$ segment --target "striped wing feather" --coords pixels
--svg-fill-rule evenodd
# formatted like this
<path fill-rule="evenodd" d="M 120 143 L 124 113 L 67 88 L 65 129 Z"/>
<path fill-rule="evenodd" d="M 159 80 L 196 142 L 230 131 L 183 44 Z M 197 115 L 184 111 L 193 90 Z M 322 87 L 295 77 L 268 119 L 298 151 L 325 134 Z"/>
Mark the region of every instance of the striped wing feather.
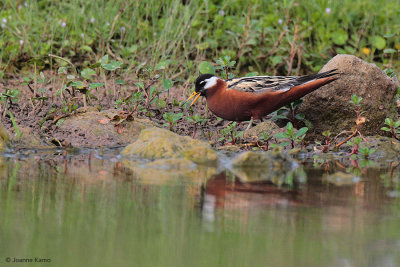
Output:
<path fill-rule="evenodd" d="M 243 77 L 226 80 L 227 84 L 227 89 L 232 89 L 241 91 L 245 92 L 262 93 L 269 91 L 286 91 L 293 87 L 307 83 L 316 79 L 323 78 L 331 76 L 338 74 L 336 69 L 322 73 L 304 76 L 263 76 Z"/>

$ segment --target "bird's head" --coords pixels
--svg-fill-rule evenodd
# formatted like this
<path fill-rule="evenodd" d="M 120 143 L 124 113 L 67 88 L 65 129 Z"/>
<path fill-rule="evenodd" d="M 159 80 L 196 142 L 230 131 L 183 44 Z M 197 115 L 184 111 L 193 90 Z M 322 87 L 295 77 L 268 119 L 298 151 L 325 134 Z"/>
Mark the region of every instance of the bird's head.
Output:
<path fill-rule="evenodd" d="M 218 78 L 214 75 L 210 74 L 202 74 L 196 79 L 195 84 L 195 92 L 200 93 L 201 96 L 205 96 L 206 94 L 207 89 L 208 89 L 216 85 L 217 81 Z"/>
<path fill-rule="evenodd" d="M 212 87 L 216 85 L 218 77 L 212 74 L 202 74 L 196 79 L 195 84 L 195 90 L 192 94 L 186 101 L 190 100 L 191 98 L 195 97 L 191 104 L 192 105 L 197 101 L 200 96 L 206 96 L 207 90 Z"/>

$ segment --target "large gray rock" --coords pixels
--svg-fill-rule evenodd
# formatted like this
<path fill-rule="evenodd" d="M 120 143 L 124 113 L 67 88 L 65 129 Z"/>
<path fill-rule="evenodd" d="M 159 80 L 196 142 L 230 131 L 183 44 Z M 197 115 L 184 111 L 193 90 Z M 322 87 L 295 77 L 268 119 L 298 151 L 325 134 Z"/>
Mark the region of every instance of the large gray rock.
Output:
<path fill-rule="evenodd" d="M 355 128 L 355 121 L 356 115 L 352 106 L 349 102 L 353 93 L 363 98 L 361 110 L 365 113 L 361 115 L 366 118 L 366 122 L 361 125 L 360 130 L 365 135 L 385 134 L 381 129 L 384 124 L 385 118 L 397 119 L 397 110 L 395 98 L 397 89 L 400 85 L 389 77 L 374 64 L 368 63 L 352 55 L 337 55 L 326 64 L 321 70 L 322 72 L 337 68 L 341 74 L 339 79 L 317 90 L 303 98 L 304 101 L 298 112 L 304 113 L 307 119 L 311 121 L 315 128 L 308 133 L 308 137 L 322 137 L 321 133 L 326 130 L 330 130 L 334 135 L 344 130 L 350 130 Z"/>

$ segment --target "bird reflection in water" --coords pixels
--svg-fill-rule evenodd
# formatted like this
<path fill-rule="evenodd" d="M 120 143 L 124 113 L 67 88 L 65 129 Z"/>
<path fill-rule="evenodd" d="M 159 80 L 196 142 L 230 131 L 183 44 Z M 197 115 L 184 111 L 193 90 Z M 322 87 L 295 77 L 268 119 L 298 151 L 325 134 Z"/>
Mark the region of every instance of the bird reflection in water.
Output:
<path fill-rule="evenodd" d="M 295 204 L 296 196 L 298 194 L 296 190 L 292 188 L 280 187 L 268 180 L 245 182 L 236 176 L 225 171 L 224 171 L 216 175 L 215 175 L 208 180 L 202 191 L 202 210 L 203 220 L 210 222 L 214 222 L 216 213 L 225 211 L 223 209 L 249 208 L 262 206 L 263 207 L 287 207 Z"/>

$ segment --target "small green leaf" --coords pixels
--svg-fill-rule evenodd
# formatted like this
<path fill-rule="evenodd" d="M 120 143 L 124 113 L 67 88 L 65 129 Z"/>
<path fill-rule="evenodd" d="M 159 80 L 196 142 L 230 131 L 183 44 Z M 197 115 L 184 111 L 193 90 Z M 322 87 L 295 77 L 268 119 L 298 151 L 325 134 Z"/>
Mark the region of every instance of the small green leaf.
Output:
<path fill-rule="evenodd" d="M 248 73 L 244 76 L 248 77 L 257 76 L 258 74 L 258 72 L 251 72 L 249 73 Z"/>
<path fill-rule="evenodd" d="M 58 120 L 56 124 L 55 123 L 56 127 L 60 127 L 61 125 L 65 120 L 64 118 L 59 120 Z"/>
<path fill-rule="evenodd" d="M 347 32 L 343 31 L 344 30 L 340 30 L 335 32 L 332 34 L 332 41 L 337 45 L 342 45 L 346 44 L 347 40 L 348 40 L 348 36 Z"/>
<path fill-rule="evenodd" d="M 93 52 L 92 48 L 91 47 L 86 45 L 83 45 L 79 48 L 81 48 L 81 50 L 88 52 Z"/>
<path fill-rule="evenodd" d="M 136 83 L 135 84 L 135 85 L 142 89 L 144 89 L 144 85 L 143 82 L 138 82 Z"/>
<path fill-rule="evenodd" d="M 9 115 L 13 125 L 13 127 L 18 138 L 21 138 L 21 135 L 19 131 L 18 126 L 11 111 L 9 111 Z"/>
<path fill-rule="evenodd" d="M 117 80 L 116 79 L 115 84 L 123 85 L 127 84 L 126 81 L 122 80 Z"/>
<path fill-rule="evenodd" d="M 284 119 L 288 119 L 286 118 L 288 117 L 282 114 L 278 115 L 277 115 L 273 117 L 272 116 L 272 120 Z"/>
<path fill-rule="evenodd" d="M 165 69 L 168 65 L 170 61 L 171 60 L 167 60 L 165 61 L 160 62 L 155 66 L 155 70 L 161 70 Z"/>
<path fill-rule="evenodd" d="M 386 118 L 385 120 L 385 124 L 389 126 L 393 126 L 393 120 L 390 118 Z"/>
<path fill-rule="evenodd" d="M 70 84 L 72 87 L 76 87 L 77 89 L 81 89 L 85 88 L 85 84 L 83 82 L 79 81 L 74 81 Z"/>
<path fill-rule="evenodd" d="M 67 72 L 67 67 L 62 67 L 58 68 L 58 74 L 66 74 Z"/>
<path fill-rule="evenodd" d="M 109 63 L 102 63 L 101 66 L 105 69 L 109 71 L 113 71 L 119 68 L 120 68 L 123 63 L 118 61 L 112 61 Z"/>
<path fill-rule="evenodd" d="M 290 122 L 288 122 L 286 126 L 287 131 L 289 131 L 293 130 L 293 124 Z"/>
<path fill-rule="evenodd" d="M 210 63 L 206 61 L 202 61 L 199 66 L 199 70 L 201 74 L 215 74 L 215 70 L 214 66 Z"/>
<path fill-rule="evenodd" d="M 49 98 L 47 97 L 35 97 L 31 99 L 40 100 L 46 100 Z"/>
<path fill-rule="evenodd" d="M 89 80 L 91 77 L 92 76 L 96 75 L 96 72 L 92 69 L 86 68 L 81 71 L 81 76 L 86 79 Z"/>
<path fill-rule="evenodd" d="M 162 83 L 162 87 L 166 90 L 170 89 L 173 85 L 173 82 L 169 79 L 165 78 L 167 79 L 163 79 Z"/>
<path fill-rule="evenodd" d="M 280 142 L 280 146 L 284 147 L 290 145 L 290 142 L 286 141 L 281 143 Z"/>
<path fill-rule="evenodd" d="M 90 83 L 89 86 L 90 89 L 98 89 L 96 88 L 100 87 L 104 85 L 104 83 Z"/>
<path fill-rule="evenodd" d="M 154 101 L 156 107 L 159 109 L 162 109 L 166 107 L 166 101 L 157 98 L 156 100 L 155 98 L 155 103 Z"/>
<path fill-rule="evenodd" d="M 386 50 L 385 48 L 383 52 L 387 54 L 392 54 L 398 52 L 394 49 L 388 48 Z"/>
<path fill-rule="evenodd" d="M 329 137 L 331 134 L 330 130 L 325 130 L 327 131 L 322 132 L 322 135 L 326 137 Z"/>
<path fill-rule="evenodd" d="M 283 60 L 281 56 L 273 56 L 271 59 L 273 67 L 274 66 L 278 64 L 283 62 Z"/>
<path fill-rule="evenodd" d="M 105 55 L 101 58 L 100 58 L 99 62 L 102 64 L 104 64 L 108 63 L 109 59 L 107 54 Z"/>
<path fill-rule="evenodd" d="M 382 127 L 381 130 L 386 131 L 390 131 L 390 128 L 386 127 Z"/>
<path fill-rule="evenodd" d="M 288 138 L 288 136 L 286 132 L 280 132 L 275 134 L 275 138 L 281 139 L 286 138 Z"/>
<path fill-rule="evenodd" d="M 33 58 L 27 61 L 29 62 L 27 63 L 32 64 L 39 64 L 37 65 L 41 64 L 44 64 L 45 62 L 40 58 Z"/>
<path fill-rule="evenodd" d="M 93 69 L 97 68 L 101 66 L 101 63 L 99 62 L 96 63 L 91 65 L 90 64 L 89 68 Z"/>
<path fill-rule="evenodd" d="M 296 134 L 296 137 L 299 137 L 304 135 L 308 130 L 308 128 L 306 127 L 302 127 L 301 130 L 300 128 Z"/>
<path fill-rule="evenodd" d="M 383 38 L 377 35 L 374 36 L 370 38 L 370 43 L 375 47 L 380 50 L 384 49 L 386 46 L 386 40 Z"/>

